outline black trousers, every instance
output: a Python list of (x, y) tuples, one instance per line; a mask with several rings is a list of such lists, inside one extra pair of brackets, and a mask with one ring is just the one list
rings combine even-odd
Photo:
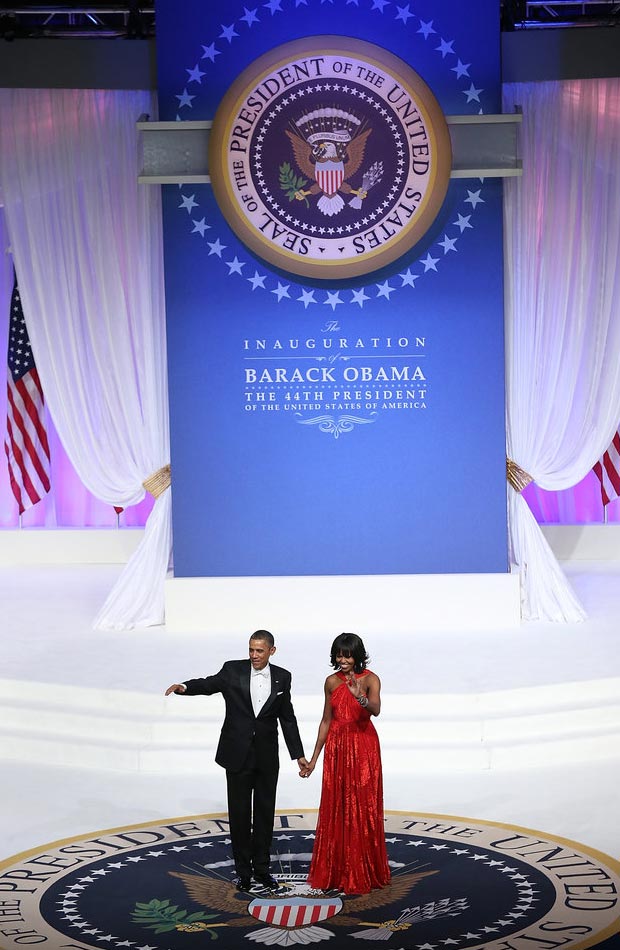
[(226, 771), (231, 844), (237, 874), (242, 878), (249, 878), (253, 872), (260, 874), (269, 874), (270, 860), (270, 853), (273, 831), (278, 770), (261, 768), (260, 762), (252, 749), (242, 769), (236, 772)]

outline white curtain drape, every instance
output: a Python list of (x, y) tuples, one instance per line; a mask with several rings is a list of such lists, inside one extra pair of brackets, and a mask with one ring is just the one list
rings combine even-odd
[[(620, 417), (620, 79), (508, 85), (504, 89), (504, 111), (523, 110), (522, 150), (523, 178), (507, 180), (504, 189), (507, 362), (507, 453), (542, 489), (561, 490), (580, 482), (609, 445)], [(523, 618), (574, 622), (585, 615), (522, 496), (509, 487), (509, 521), (512, 559), (522, 572)]]
[[(90, 90), (4, 90), (0, 90), (0, 182), (17, 274), (34, 354), (48, 405), (64, 447), (82, 481), (95, 496), (112, 505), (128, 507), (145, 497), (142, 482), (169, 461), (160, 189), (137, 185), (136, 119), (142, 112), (155, 113), (151, 93)], [(170, 489), (158, 498), (146, 526), (144, 538), (94, 622), (100, 628), (120, 628), (164, 622), (164, 581), (171, 550)]]

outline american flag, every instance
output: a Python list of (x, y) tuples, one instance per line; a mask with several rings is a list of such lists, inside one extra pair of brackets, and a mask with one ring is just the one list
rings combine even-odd
[(620, 429), (615, 434), (612, 442), (600, 460), (594, 465), (593, 470), (599, 479), (601, 486), (601, 494), (604, 507), (611, 501), (620, 496)]
[(15, 278), (11, 301), (8, 350), (7, 395), (7, 429), (5, 444), (11, 488), (19, 507), (20, 515), (28, 508), (36, 504), (50, 489), (50, 456), (48, 440), (44, 422), (44, 398), (29, 339), (16, 278)]

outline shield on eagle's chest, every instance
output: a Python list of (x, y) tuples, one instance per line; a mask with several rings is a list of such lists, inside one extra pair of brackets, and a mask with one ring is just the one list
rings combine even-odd
[(312, 925), (328, 919), (338, 913), (343, 906), (341, 898), (314, 898), (308, 895), (278, 899), (274, 896), (254, 899), (249, 905), (248, 910), (251, 915), (263, 923), (275, 926), (290, 928), (295, 928)]
[(331, 196), (335, 195), (344, 180), (344, 162), (329, 162), (317, 163), (315, 167), (316, 180), (322, 190), (326, 195)]

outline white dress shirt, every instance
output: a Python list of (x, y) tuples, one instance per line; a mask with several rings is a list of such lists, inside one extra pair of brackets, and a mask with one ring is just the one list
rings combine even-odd
[(252, 705), (255, 716), (257, 716), (271, 693), (271, 675), (269, 663), (263, 670), (251, 670), (250, 689), (250, 693)]

